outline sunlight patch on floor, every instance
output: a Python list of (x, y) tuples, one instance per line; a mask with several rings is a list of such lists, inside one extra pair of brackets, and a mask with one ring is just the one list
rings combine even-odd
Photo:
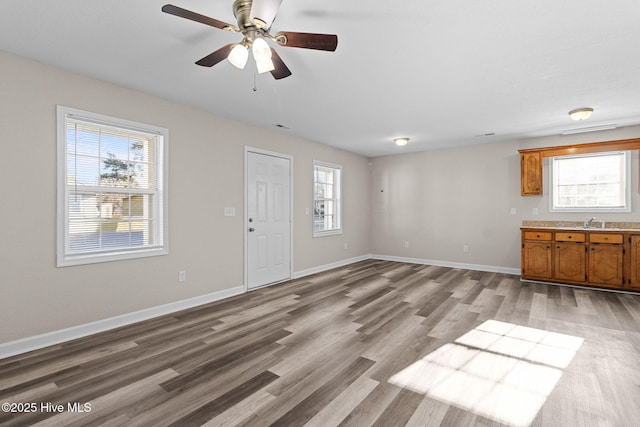
[(445, 345), (391, 377), (389, 382), (502, 423), (515, 426), (529, 426), (553, 389), (583, 342), (583, 338), (492, 320), (488, 320), (451, 343)]

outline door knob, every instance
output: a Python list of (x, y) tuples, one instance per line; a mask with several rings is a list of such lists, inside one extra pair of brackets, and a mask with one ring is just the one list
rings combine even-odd
[(251, 227), (247, 230), (250, 232), (254, 232), (255, 230), (255, 228)]

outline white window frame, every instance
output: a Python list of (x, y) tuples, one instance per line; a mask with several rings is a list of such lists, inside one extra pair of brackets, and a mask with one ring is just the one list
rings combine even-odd
[[(318, 237), (342, 234), (342, 180), (343, 182), (342, 166), (337, 164), (314, 160), (313, 163), (313, 198), (312, 217), (313, 237)], [(315, 209), (317, 200), (316, 197), (316, 167), (328, 168), (333, 169), (338, 172), (338, 182), (335, 187), (336, 197), (331, 198), (336, 202), (336, 211), (334, 215), (338, 226), (335, 228), (327, 230), (316, 230)]]
[[(168, 173), (168, 144), (169, 134), (168, 129), (58, 105), (57, 112), (57, 267), (63, 267), (163, 255), (168, 254)], [(75, 120), (109, 128), (115, 128), (154, 136), (156, 140), (154, 154), (155, 172), (154, 179), (155, 187), (151, 190), (144, 190), (128, 189), (128, 192), (148, 193), (153, 192), (155, 199), (152, 208), (158, 224), (154, 230), (158, 239), (154, 245), (138, 248), (115, 248), (111, 250), (89, 251), (80, 253), (69, 251), (69, 196), (72, 185), (67, 183), (67, 120)]]
[[(611, 152), (601, 152), (589, 154), (585, 154), (551, 157), (549, 160), (549, 211), (557, 213), (560, 212), (589, 212), (593, 213), (604, 212), (632, 212), (631, 199), (631, 152), (627, 151), (613, 151)], [(555, 207), (556, 191), (554, 183), (554, 162), (559, 159), (576, 158), (582, 158), (607, 155), (613, 154), (624, 154), (624, 164), (625, 170), (623, 175), (624, 183), (624, 187), (625, 206), (619, 207), (564, 207)]]

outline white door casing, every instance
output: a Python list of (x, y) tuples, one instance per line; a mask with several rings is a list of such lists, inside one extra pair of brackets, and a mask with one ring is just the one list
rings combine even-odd
[(288, 156), (254, 149), (245, 148), (245, 287), (252, 289), (291, 278), (291, 181), (292, 159)]

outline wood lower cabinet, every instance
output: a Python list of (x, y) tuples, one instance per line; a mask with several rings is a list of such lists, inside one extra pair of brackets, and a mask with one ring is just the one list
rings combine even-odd
[(522, 261), (522, 274), (530, 277), (544, 280), (545, 279), (552, 279), (552, 250), (550, 242), (523, 242)]
[(548, 280), (552, 278), (552, 246), (553, 233), (544, 231), (524, 231), (522, 235), (523, 239), (521, 260), (522, 266), (522, 275), (541, 280)]
[(588, 276), (590, 284), (605, 285), (609, 286), (622, 287), (624, 278), (623, 273), (623, 256), (624, 252), (622, 246), (604, 245), (599, 246), (593, 245), (589, 248), (588, 264), (589, 268)]
[(522, 228), (522, 278), (526, 279), (640, 291), (640, 231), (627, 231), (623, 232), (594, 230), (538, 229)]
[(629, 237), (630, 249), (630, 261), (629, 276), (628, 285), (630, 289), (640, 291), (640, 235), (633, 235)]
[(555, 249), (553, 258), (554, 260), (554, 279), (561, 281), (580, 283), (587, 283), (587, 261), (586, 256), (587, 248), (585, 244), (579, 243), (554, 243)]
[(590, 233), (589, 238), (590, 243), (588, 257), (589, 273), (588, 271), (589, 282), (596, 285), (602, 285), (614, 287), (623, 287), (624, 283), (624, 259), (625, 251), (623, 245), (623, 234)]

